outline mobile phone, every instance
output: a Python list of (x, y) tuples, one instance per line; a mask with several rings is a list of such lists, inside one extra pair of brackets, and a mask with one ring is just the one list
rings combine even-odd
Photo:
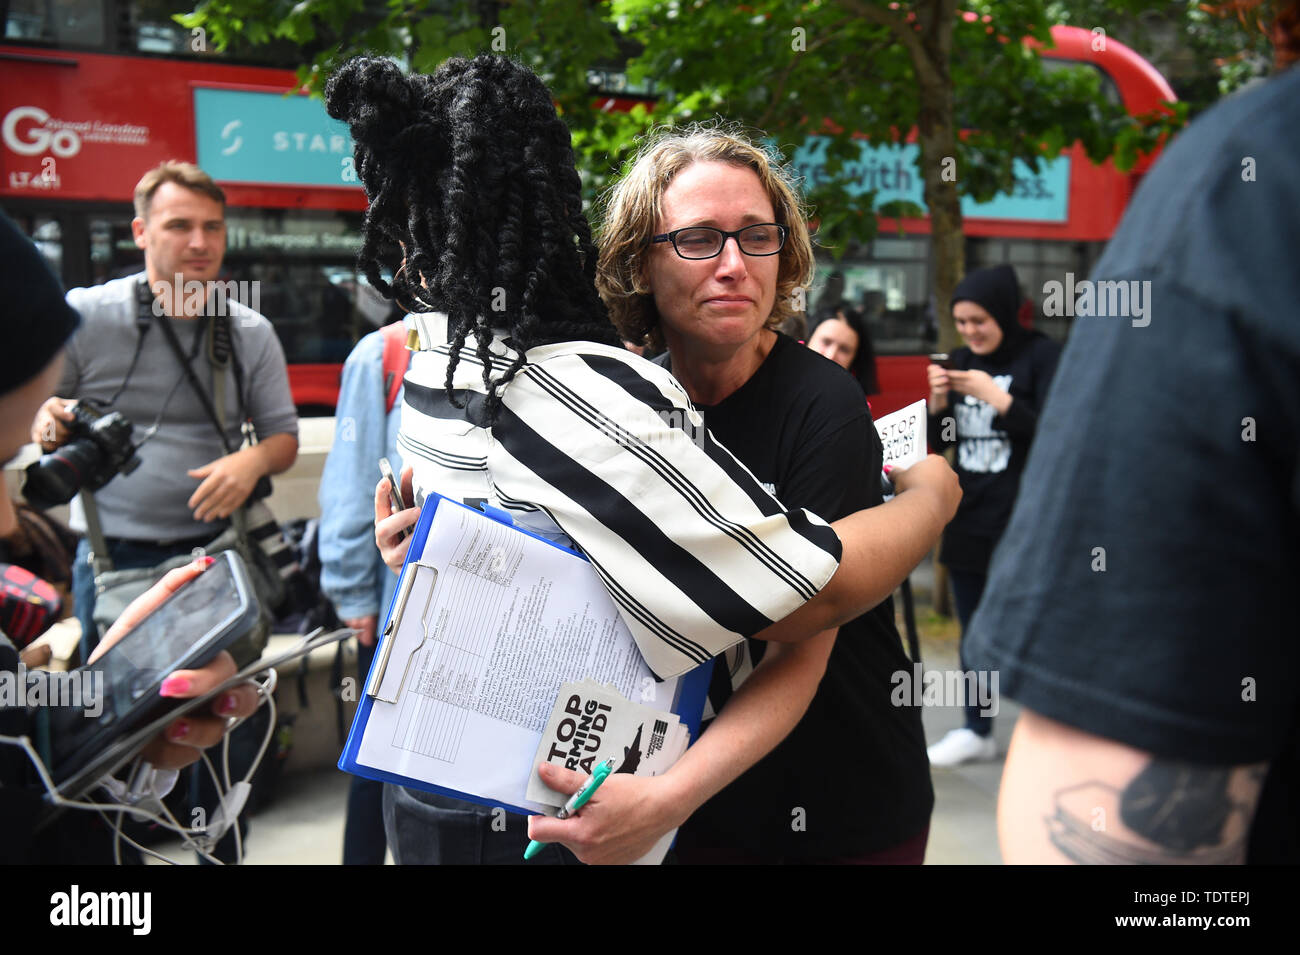
[(75, 791), (117, 768), (133, 751), (122, 752), (115, 743), (189, 701), (158, 696), (162, 682), (174, 670), (200, 668), (258, 624), (260, 607), (245, 565), (236, 550), (217, 553), (213, 564), (172, 594), (99, 659), (78, 671), (84, 685), (94, 690), (94, 706), (51, 708), (52, 774), (62, 792)]
[(951, 370), (955, 367), (953, 361), (948, 353), (931, 353), (929, 357), (930, 362), (946, 370)]
[[(379, 461), (379, 467), (382, 476), (388, 480), (390, 487), (389, 493), (390, 507), (394, 513), (407, 509), (401, 497), (400, 485), (387, 458), (383, 457)], [(399, 539), (406, 537), (410, 532), (409, 528), (402, 531)]]
[(390, 504), (394, 513), (406, 508), (401, 496), (400, 484), (394, 473), (388, 458), (384, 457), (379, 459), (378, 464), (382, 477), (388, 480), (390, 486), (389, 493)]

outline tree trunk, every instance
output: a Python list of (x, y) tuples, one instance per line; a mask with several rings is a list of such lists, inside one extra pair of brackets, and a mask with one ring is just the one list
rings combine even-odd
[[(956, 164), (956, 136), (950, 61), (956, 6), (955, 0), (938, 0), (918, 5), (918, 21), (921, 27), (920, 48), (927, 61), (915, 70), (919, 88), (918, 137), (920, 168), (923, 176), (924, 198), (930, 216), (934, 274), (933, 291), (935, 316), (939, 328), (938, 349), (948, 353), (961, 343), (952, 319), (950, 300), (965, 268), (963, 222), (957, 181), (961, 173)], [(938, 560), (938, 547), (935, 548), (933, 603), (934, 612), (951, 617), (947, 570)]]
[(956, 135), (950, 61), (956, 6), (955, 0), (936, 0), (918, 6), (918, 20), (921, 26), (920, 47), (927, 62), (915, 70), (919, 91), (918, 133), (919, 161), (924, 187), (924, 198), (930, 218), (934, 269), (933, 291), (935, 314), (939, 327), (939, 350), (950, 351), (960, 343), (952, 319), (950, 304), (952, 293), (963, 275), (965, 266), (963, 224), (957, 180), (961, 176), (956, 164)]

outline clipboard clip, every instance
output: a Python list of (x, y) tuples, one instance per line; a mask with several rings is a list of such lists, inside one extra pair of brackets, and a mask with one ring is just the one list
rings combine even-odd
[(368, 696), (381, 702), (396, 703), (400, 695), (412, 657), (422, 648), (427, 640), (427, 631), (423, 634), (419, 643), (407, 654), (401, 678), (392, 690), (381, 695), (389, 663), (410, 595), (420, 571), (426, 570), (434, 575), (430, 582), (426, 604), (431, 601), (438, 574), (438, 567), (421, 561), (413, 561), (407, 568), (399, 587), (392, 612), (381, 636), (381, 648), (369, 675), (365, 690)]

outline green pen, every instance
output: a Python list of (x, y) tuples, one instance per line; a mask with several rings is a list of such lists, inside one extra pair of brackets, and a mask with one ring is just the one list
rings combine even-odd
[[(610, 757), (596, 766), (589, 782), (569, 799), (557, 814), (557, 818), (566, 819), (586, 804), (605, 780), (613, 771), (614, 758)], [(548, 844), (531, 839), (524, 853), (524, 860), (531, 860)]]

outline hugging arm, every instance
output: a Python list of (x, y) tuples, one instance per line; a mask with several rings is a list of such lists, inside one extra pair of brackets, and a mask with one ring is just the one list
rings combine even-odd
[(754, 636), (759, 639), (780, 642), (798, 641), (825, 630), (836, 628), (872, 609), (891, 594), (931, 550), (955, 512), (961, 493), (956, 476), (943, 458), (933, 454), (905, 471), (892, 471), (891, 476), (899, 493), (883, 505), (854, 513), (831, 524), (844, 546), (838, 571), (819, 594), (786, 617)]

